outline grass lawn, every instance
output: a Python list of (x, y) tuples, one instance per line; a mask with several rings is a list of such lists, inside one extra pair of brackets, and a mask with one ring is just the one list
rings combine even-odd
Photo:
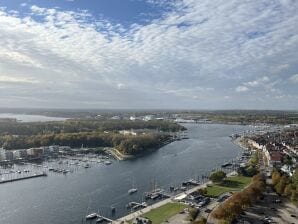
[(152, 222), (154, 224), (159, 224), (165, 221), (181, 211), (182, 210), (187, 207), (186, 205), (178, 203), (169, 203), (157, 208), (153, 209), (147, 213), (141, 216), (149, 218)]
[(233, 177), (229, 177), (224, 180), (223, 183), (218, 184), (214, 184), (210, 186), (207, 187), (207, 195), (211, 197), (217, 197), (223, 193), (231, 191), (238, 191), (242, 189), (250, 183), (251, 179), (251, 177), (237, 176)]

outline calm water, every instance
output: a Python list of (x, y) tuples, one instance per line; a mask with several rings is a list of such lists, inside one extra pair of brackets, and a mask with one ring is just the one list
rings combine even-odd
[[(51, 173), (48, 177), (25, 180), (18, 182), (4, 184), (0, 185), (0, 223), (7, 224), (67, 224), (80, 223), (87, 213), (99, 211), (103, 215), (111, 217), (110, 206), (112, 205), (116, 207), (116, 217), (125, 215), (127, 211), (125, 205), (130, 201), (141, 201), (143, 193), (150, 190), (150, 179), (155, 178), (159, 186), (168, 190), (169, 186), (178, 185), (183, 181), (191, 178), (195, 178), (199, 175), (205, 174), (222, 163), (236, 157), (239, 152), (239, 148), (233, 144), (228, 136), (234, 133), (241, 133), (249, 128), (245, 126), (229, 125), (215, 124), (187, 124), (190, 139), (174, 142), (149, 155), (130, 161), (113, 162), (109, 167), (102, 164), (97, 164), (88, 169), (79, 168), (76, 172), (65, 175)], [(139, 190), (137, 194), (129, 196), (127, 192), (132, 186), (132, 178)]]
[(54, 117), (50, 117), (39, 115), (32, 115), (20, 114), (4, 113), (0, 113), (0, 118), (14, 118), (21, 122), (39, 122), (56, 121), (62, 121), (66, 120), (66, 118)]

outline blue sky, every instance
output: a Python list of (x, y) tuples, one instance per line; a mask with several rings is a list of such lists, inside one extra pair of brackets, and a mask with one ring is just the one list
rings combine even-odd
[(298, 27), (298, 2), (294, 0), (253, 0), (249, 1), (201, 0), (96, 0), (13, 0), (0, 0), (0, 102), (3, 107), (108, 108), (232, 109), (298, 109)]

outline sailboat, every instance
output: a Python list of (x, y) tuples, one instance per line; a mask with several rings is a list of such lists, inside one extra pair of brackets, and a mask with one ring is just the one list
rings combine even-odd
[(133, 179), (132, 188), (128, 190), (129, 195), (130, 194), (133, 194), (137, 192), (138, 190), (138, 189), (134, 187), (134, 181)]

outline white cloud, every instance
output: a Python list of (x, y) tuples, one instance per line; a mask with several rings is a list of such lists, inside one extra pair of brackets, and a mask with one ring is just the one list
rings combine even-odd
[(294, 83), (298, 83), (298, 74), (296, 74), (290, 77), (290, 81)]
[(20, 77), (12, 77), (8, 76), (0, 75), (0, 84), (1, 82), (16, 83), (38, 83), (38, 81), (26, 78)]
[[(9, 74), (11, 78), (29, 77), (40, 82), (36, 89), (30, 90), (26, 85), (17, 89), (9, 89), (14, 96), (26, 96), (31, 99), (33, 90), (43, 92), (37, 97), (36, 102), (50, 98), (67, 102), (73, 105), (81, 105), (75, 102), (70, 102), (68, 97), (78, 94), (74, 100), (89, 99), (83, 101), (89, 105), (119, 106), (132, 102), (131, 98), (138, 97), (134, 102), (136, 106), (145, 106), (143, 96), (151, 106), (161, 105), (161, 98), (166, 97), (166, 103), (181, 106), (193, 106), (191, 99), (198, 99), (207, 106), (226, 106), (220, 101), (208, 101), (212, 99), (221, 99), (233, 91), (246, 92), (252, 89), (258, 89), (257, 98), (270, 89), (274, 91), (281, 82), (277, 82), (278, 77), (272, 75), (298, 65), (294, 59), (298, 57), (298, 32), (296, 28), (298, 3), (294, 1), (262, 1), (186, 0), (182, 1), (172, 1), (166, 6), (175, 9), (165, 13), (162, 18), (156, 19), (145, 25), (133, 24), (130, 28), (104, 19), (96, 19), (87, 11), (64, 11), (60, 9), (48, 9), (33, 5), (27, 17), (9, 14), (5, 9), (0, 9), (0, 74)], [(165, 5), (166, 1), (149, 0), (152, 4)], [(242, 99), (234, 103), (241, 105)], [(289, 91), (283, 85), (283, 91)], [(274, 70), (276, 64), (281, 65)], [(186, 97), (191, 101), (185, 101)], [(199, 103), (194, 106), (200, 107)], [(4, 96), (0, 103), (4, 101)]]
[(270, 79), (266, 76), (264, 76), (264, 77), (256, 79), (257, 80), (250, 81), (243, 84), (243, 85), (251, 87), (256, 87), (264, 84), (268, 82), (269, 80)]
[(117, 86), (118, 89), (122, 89), (126, 87), (125, 86), (123, 83), (118, 83)]
[(239, 86), (238, 87), (237, 86), (235, 90), (237, 91), (235, 92), (246, 92), (250, 90), (245, 86)]

